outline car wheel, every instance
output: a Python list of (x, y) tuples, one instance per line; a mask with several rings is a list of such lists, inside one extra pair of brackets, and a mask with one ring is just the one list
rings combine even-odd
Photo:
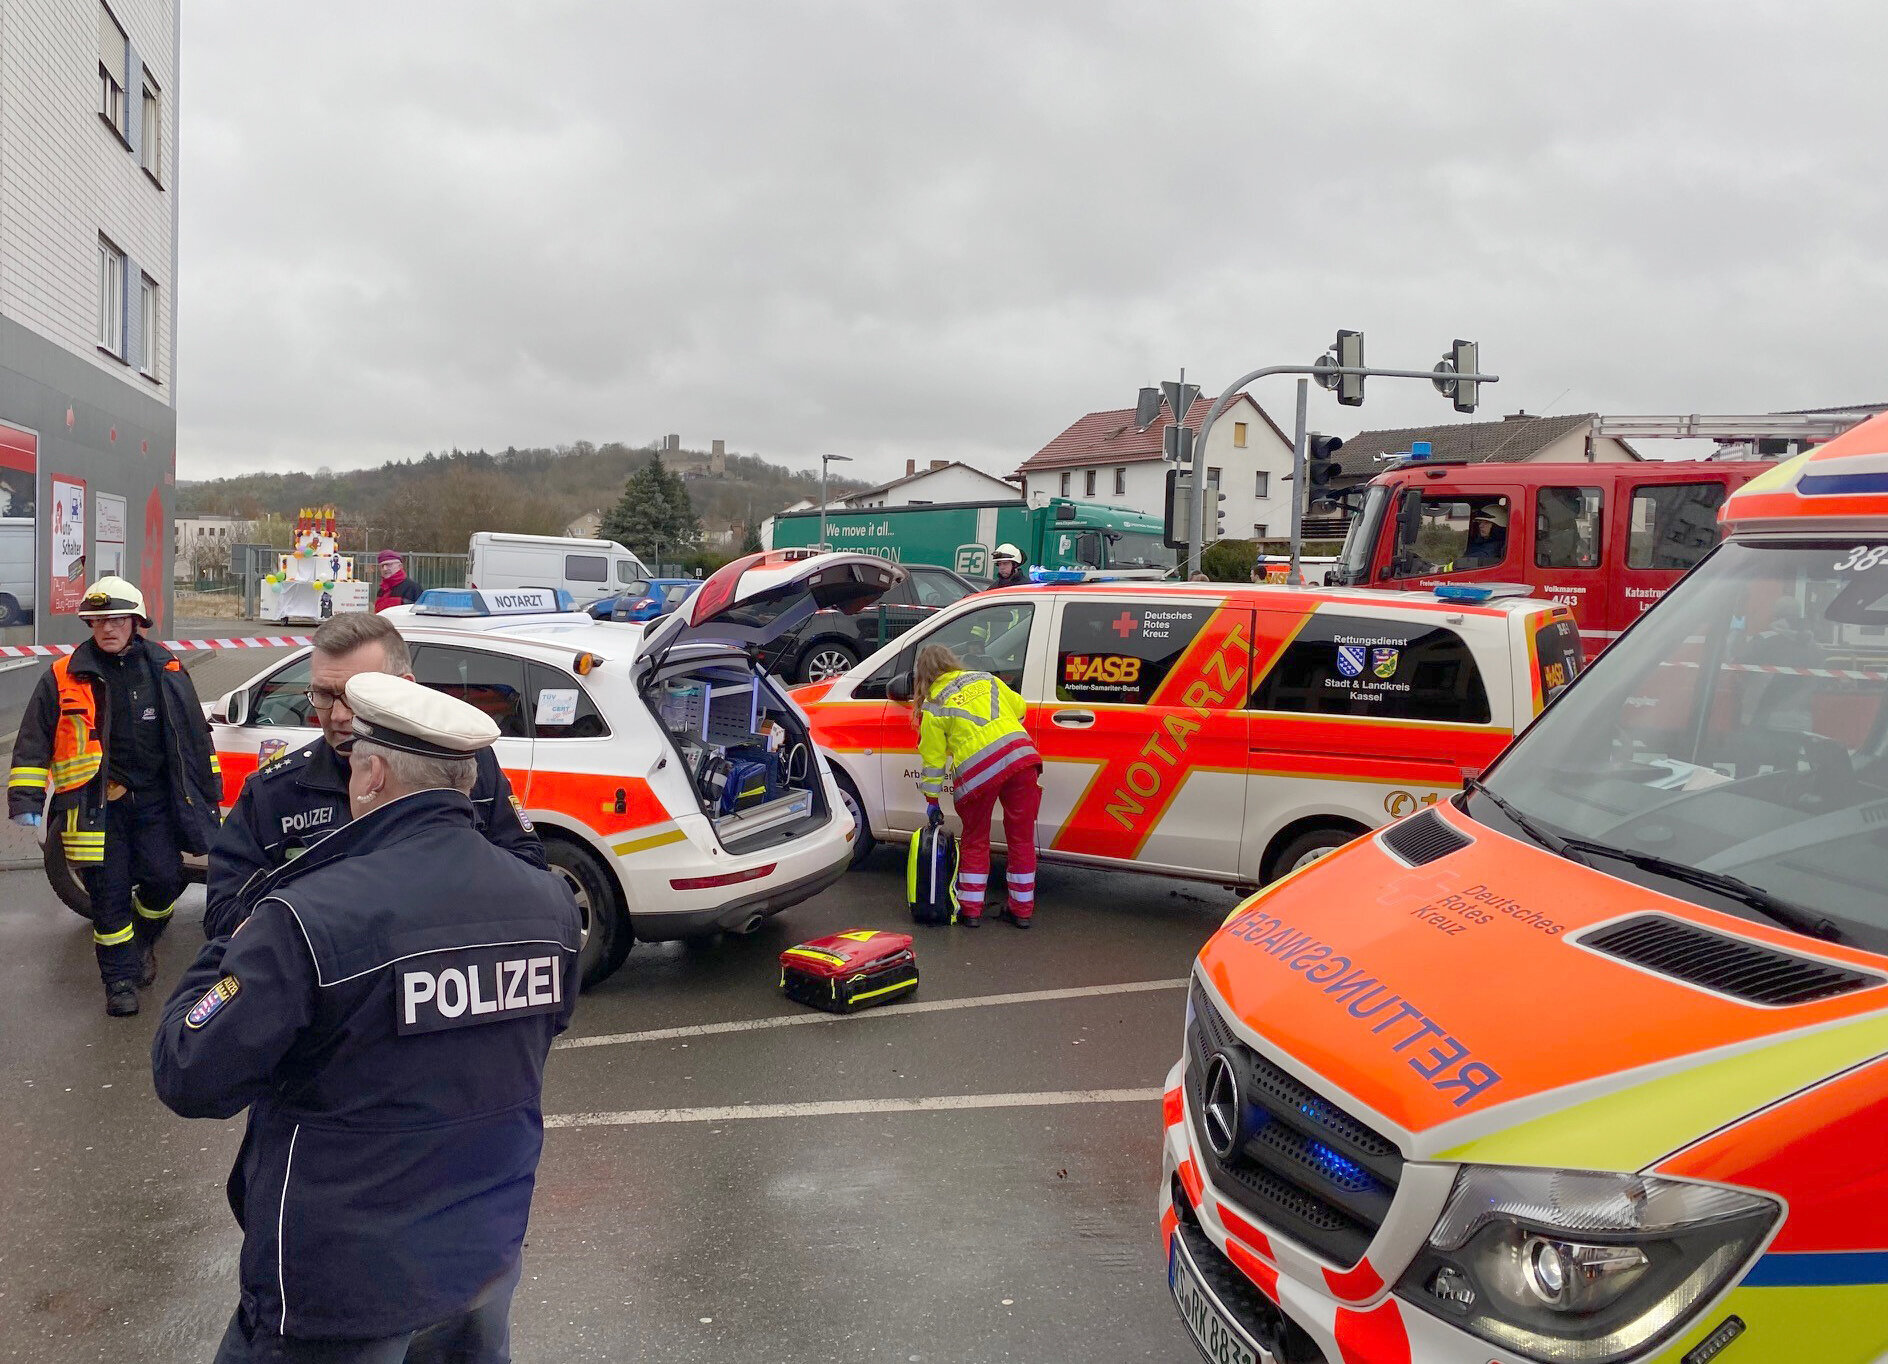
[(1331, 825), (1312, 829), (1298, 835), (1278, 849), (1266, 870), (1265, 879), (1268, 883), (1314, 862), (1348, 843), (1366, 831), (1352, 826)]
[(579, 956), (581, 985), (587, 990), (611, 976), (623, 963), (633, 946), (633, 934), (626, 914), (605, 867), (593, 852), (564, 838), (545, 839), (545, 852), (549, 869), (568, 884), (582, 914), (583, 932)]
[(66, 858), (57, 830), (49, 830), (42, 852), (43, 867), (49, 883), (57, 898), (75, 913), (90, 921), (91, 915), (89, 893), (77, 867)]
[(875, 848), (876, 842), (871, 832), (862, 801), (849, 776), (835, 765), (832, 770), (843, 801), (853, 818), (855, 825), (855, 833), (849, 866), (855, 868), (861, 865)]
[(4, 593), (0, 593), (0, 627), (12, 626), (20, 623), (23, 614), (16, 598)]
[(838, 641), (824, 640), (815, 643), (802, 653), (795, 670), (798, 680), (804, 682), (822, 682), (846, 672), (858, 662), (859, 656), (851, 647)]

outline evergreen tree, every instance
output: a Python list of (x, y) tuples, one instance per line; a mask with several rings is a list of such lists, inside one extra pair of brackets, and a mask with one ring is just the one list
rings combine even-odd
[(673, 553), (678, 546), (671, 532), (672, 513), (668, 497), (665, 471), (657, 458), (636, 471), (626, 482), (620, 500), (600, 519), (599, 536), (622, 544), (654, 567), (661, 552)]
[(761, 552), (763, 548), (759, 525), (749, 520), (746, 526), (741, 546), (741, 554), (749, 554)]
[(652, 464), (661, 480), (671, 542), (679, 549), (692, 549), (698, 545), (702, 534), (702, 524), (694, 509), (687, 489), (681, 477), (665, 467), (657, 455)]

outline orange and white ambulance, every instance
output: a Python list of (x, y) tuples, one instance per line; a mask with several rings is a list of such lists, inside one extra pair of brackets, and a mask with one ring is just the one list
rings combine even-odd
[(836, 679), (794, 691), (859, 825), (858, 857), (877, 839), (903, 840), (924, 822), (914, 713), (888, 698), (892, 680), (909, 674), (920, 647), (947, 644), (971, 666), (1003, 677), (1027, 702), (1027, 727), (1045, 763), (1036, 847), (1044, 860), (1107, 865), (1236, 885), (1260, 885), (1395, 817), (1460, 790), (1579, 668), (1578, 631), (1567, 608), (1482, 586), (1452, 588), (1461, 600), (1395, 592), (1232, 584), (1125, 582), (1035, 585), (979, 594), (912, 630)]
[(1465, 1361), (1853, 1362), (1888, 1359), (1888, 416), (1756, 477), (1725, 500), (1726, 540), (1600, 657), (1466, 792), (1357, 841), (1245, 902), (1204, 947), (1192, 972), (1183, 1051), (1166, 1084), (1159, 1210), (1173, 1297), (1209, 1360), (1401, 1364)]
[[(831, 884), (848, 868), (853, 826), (796, 705), (756, 660), (765, 645), (821, 609), (859, 610), (903, 579), (902, 570), (866, 555), (788, 552), (748, 555), (713, 573), (682, 607), (645, 626), (594, 621), (584, 612), (559, 612), (550, 589), (438, 590), (386, 613), (408, 641), (416, 680), (475, 705), (499, 725), (496, 751), (527, 822), (543, 838), (548, 861), (569, 883), (585, 918), (581, 964), (586, 988), (618, 968), (635, 940), (661, 941), (746, 931)], [(309, 699), (309, 650), (302, 650), (218, 700), (210, 717), (230, 803), (257, 766), (320, 737)]]

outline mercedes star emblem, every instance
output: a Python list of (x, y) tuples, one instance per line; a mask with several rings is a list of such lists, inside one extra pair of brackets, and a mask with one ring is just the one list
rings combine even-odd
[(1203, 1111), (1205, 1134), (1212, 1149), (1221, 1160), (1229, 1159), (1241, 1144), (1242, 1104), (1234, 1065), (1224, 1052), (1213, 1055), (1206, 1072)]

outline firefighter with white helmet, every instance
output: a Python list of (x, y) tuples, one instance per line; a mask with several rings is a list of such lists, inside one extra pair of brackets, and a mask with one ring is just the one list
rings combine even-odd
[(8, 783), (9, 816), (17, 823), (46, 829), (81, 874), (90, 897), (95, 950), (111, 1016), (129, 1016), (139, 1012), (137, 990), (155, 979), (155, 945), (185, 884), (181, 854), (206, 852), (219, 818), (221, 778), (207, 723), (190, 677), (169, 650), (141, 634), (151, 624), (140, 589), (116, 575), (100, 578), (87, 591), (76, 614), (90, 626), (91, 638), (51, 664), (30, 699), (18, 731)]
[(994, 587), (1013, 586), (1027, 581), (1024, 565), (1024, 557), (1019, 549), (1013, 544), (1006, 542), (998, 546), (993, 553), (994, 573)]

